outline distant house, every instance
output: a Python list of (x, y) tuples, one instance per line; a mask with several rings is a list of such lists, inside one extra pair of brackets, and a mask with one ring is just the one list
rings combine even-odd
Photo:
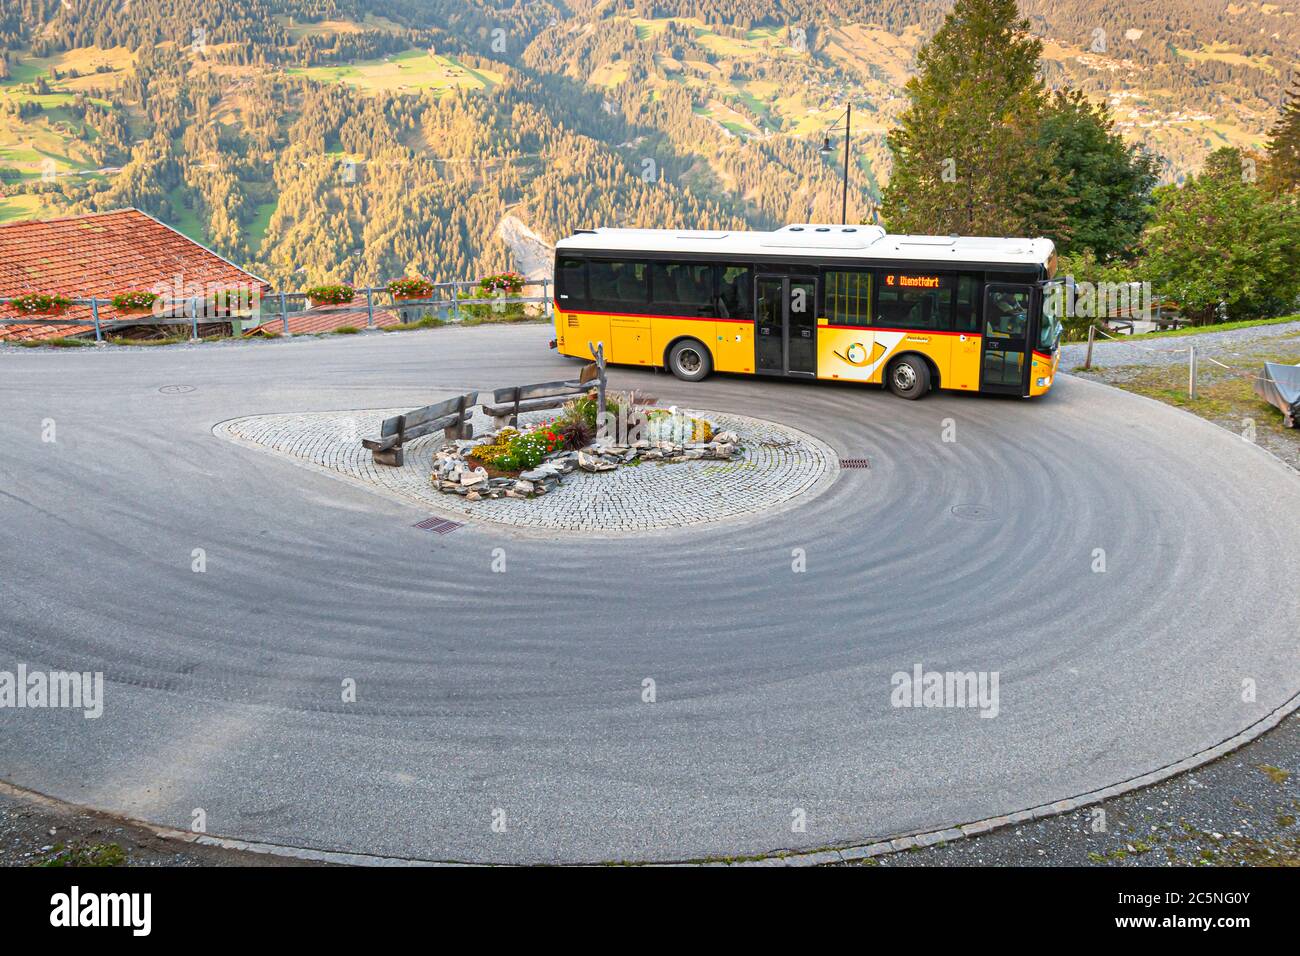
[[(269, 284), (136, 208), (101, 213), (0, 225), (0, 299), (31, 293), (57, 294), (72, 299), (95, 297), (106, 301), (98, 307), (101, 326), (112, 327), (115, 335), (130, 327), (131, 315), (118, 314), (108, 301), (115, 295), (139, 291), (161, 293), (169, 302), (226, 291), (254, 289), (264, 294)], [(68, 323), (56, 325), (0, 324), (0, 340), (32, 340), (84, 335), (94, 332), (90, 306), (73, 306), (58, 317)], [(24, 317), (6, 303), (0, 305), (1, 319)], [(205, 334), (217, 326), (229, 330), (229, 323), (204, 320)]]

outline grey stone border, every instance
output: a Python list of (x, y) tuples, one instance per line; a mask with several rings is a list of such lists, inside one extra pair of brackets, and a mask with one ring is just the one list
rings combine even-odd
[[(684, 412), (711, 420), (720, 428), (740, 432), (742, 457), (732, 462), (696, 461), (662, 465), (651, 462), (596, 476), (574, 471), (560, 487), (539, 500), (503, 499), (471, 502), (435, 491), (429, 480), (433, 452), (442, 442), (441, 436), (424, 437), (408, 444), (406, 465), (391, 469), (374, 465), (359, 440), (384, 417), (402, 410), (367, 409), (239, 416), (213, 425), (213, 435), (388, 498), (410, 504), (438, 517), (510, 533), (610, 537), (666, 533), (757, 520), (807, 503), (831, 485), (840, 472), (838, 453), (812, 435), (781, 423), (730, 413), (682, 408)], [(549, 417), (536, 412), (521, 417), (525, 423)], [(665, 495), (652, 494), (656, 488), (667, 490)]]

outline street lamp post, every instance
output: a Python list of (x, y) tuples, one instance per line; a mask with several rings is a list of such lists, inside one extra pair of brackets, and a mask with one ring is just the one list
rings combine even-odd
[(830, 133), (844, 131), (844, 161), (842, 195), (842, 210), (841, 225), (847, 224), (847, 192), (849, 177), (850, 147), (851, 137), (851, 102), (846, 105), (845, 112), (840, 119), (843, 119), (843, 126), (835, 125), (829, 128), (824, 138), (823, 144), (819, 151), (824, 155), (828, 155), (832, 150), (830, 144)]

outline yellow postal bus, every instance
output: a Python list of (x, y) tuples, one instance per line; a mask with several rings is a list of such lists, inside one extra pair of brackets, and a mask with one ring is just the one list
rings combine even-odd
[(555, 347), (565, 355), (590, 358), (588, 343), (602, 342), (609, 363), (665, 367), (684, 380), (697, 382), (713, 371), (882, 383), (904, 398), (919, 399), (932, 388), (1031, 396), (1042, 395), (1051, 387), (1059, 361), (1060, 322), (1044, 305), (1060, 300), (1046, 288), (1054, 276), (1056, 256), (1051, 240), (888, 235), (880, 227), (801, 224), (766, 232), (611, 229), (582, 230), (556, 244)]

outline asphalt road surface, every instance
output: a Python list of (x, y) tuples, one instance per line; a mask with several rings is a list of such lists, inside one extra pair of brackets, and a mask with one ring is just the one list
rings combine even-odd
[[(410, 527), (428, 512), (213, 436), (214, 423), (250, 414), (424, 405), (462, 390), (558, 378), (575, 366), (546, 348), (547, 326), (461, 328), (220, 347), (0, 351), (0, 667), (105, 672), (104, 716), (52, 709), (0, 709), (0, 778), (69, 801), (187, 830), (201, 809), (209, 833), (277, 844), (417, 859), (516, 862), (704, 859), (851, 843), (969, 821), (1066, 798), (1142, 774), (1220, 742), (1285, 703), (1299, 691), (1300, 484), (1292, 470), (1229, 432), (1157, 403), (1069, 376), (1035, 402), (940, 394), (909, 404), (876, 389), (720, 376), (695, 386), (644, 370), (613, 370), (612, 385), (646, 389), (663, 401), (781, 421), (818, 436), (843, 456), (871, 459), (801, 506), (755, 520), (624, 538), (549, 537), (474, 523), (443, 537)], [(998, 716), (987, 720), (977, 708), (894, 708), (891, 674), (924, 670), (998, 672)], [(505, 549), (506, 573), (491, 572), (495, 548)], [(344, 680), (356, 680), (357, 702), (342, 702)], [(191, 570), (201, 547), (207, 571)]]

